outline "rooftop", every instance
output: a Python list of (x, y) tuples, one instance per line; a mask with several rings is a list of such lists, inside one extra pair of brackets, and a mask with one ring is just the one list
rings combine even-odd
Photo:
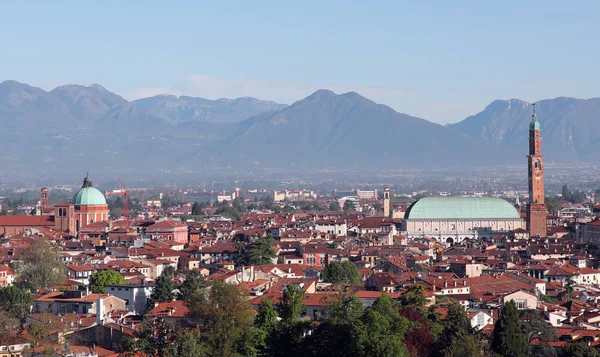
[(502, 199), (490, 197), (427, 197), (416, 201), (409, 207), (406, 213), (406, 219), (521, 219), (518, 211), (508, 202)]

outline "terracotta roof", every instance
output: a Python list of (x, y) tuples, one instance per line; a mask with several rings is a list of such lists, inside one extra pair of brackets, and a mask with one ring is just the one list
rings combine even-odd
[(144, 316), (155, 317), (185, 317), (189, 314), (189, 309), (184, 301), (174, 300), (175, 301), (158, 303)]
[(53, 217), (48, 215), (32, 216), (20, 216), (0, 216), (0, 226), (29, 226), (33, 227), (38, 226), (54, 226)]

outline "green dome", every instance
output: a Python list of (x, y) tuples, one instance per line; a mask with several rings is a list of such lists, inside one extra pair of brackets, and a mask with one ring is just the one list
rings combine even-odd
[(93, 187), (91, 180), (88, 175), (84, 179), (82, 187), (73, 197), (73, 204), (78, 206), (85, 205), (97, 206), (98, 205), (107, 205), (105, 197), (99, 190)]
[(508, 202), (502, 199), (489, 197), (427, 197), (414, 202), (408, 209), (405, 216), (406, 219), (520, 219), (520, 216), (516, 209)]
[(537, 120), (533, 120), (530, 124), (530, 130), (540, 130), (540, 125), (538, 121)]

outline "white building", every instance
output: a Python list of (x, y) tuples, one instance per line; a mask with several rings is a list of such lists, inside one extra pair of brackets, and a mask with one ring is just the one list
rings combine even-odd
[(126, 310), (130, 311), (134, 311), (139, 314), (143, 314), (146, 308), (146, 304), (152, 292), (153, 287), (149, 285), (125, 284), (117, 284), (113, 285), (106, 285), (105, 290), (106, 294), (110, 294), (126, 301)]

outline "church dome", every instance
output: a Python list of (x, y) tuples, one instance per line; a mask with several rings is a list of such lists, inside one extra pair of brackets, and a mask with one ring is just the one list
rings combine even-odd
[(427, 197), (416, 201), (409, 207), (405, 215), (405, 219), (520, 219), (520, 215), (512, 204), (500, 198), (486, 197)]
[(99, 190), (93, 187), (91, 179), (90, 179), (89, 175), (84, 178), (83, 184), (81, 188), (73, 197), (73, 204), (77, 206), (96, 206), (107, 205), (105, 197)]

